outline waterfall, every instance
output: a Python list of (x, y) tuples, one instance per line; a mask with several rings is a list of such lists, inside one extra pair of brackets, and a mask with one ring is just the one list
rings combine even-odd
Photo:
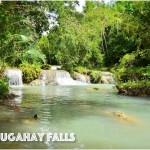
[(22, 85), (22, 71), (18, 69), (7, 69), (5, 73), (6, 75), (9, 79), (9, 84), (10, 86), (15, 85), (20, 85), (18, 86)]
[(59, 70), (43, 70), (41, 73), (40, 78), (44, 83), (44, 85), (48, 84), (61, 85), (82, 85), (87, 83), (81, 83), (83, 82), (73, 80), (70, 75), (67, 71)]

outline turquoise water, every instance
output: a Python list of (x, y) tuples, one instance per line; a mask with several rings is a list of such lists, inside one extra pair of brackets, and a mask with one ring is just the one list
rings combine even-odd
[[(150, 142), (149, 144), (150, 134), (150, 115), (150, 97), (134, 97), (120, 96), (116, 94), (114, 88), (113, 90), (113, 85), (88, 85), (84, 86), (52, 86), (34, 87), (30, 86), (20, 87), (13, 87), (13, 91), (21, 96), (16, 98), (12, 102), (17, 104), (20, 108), (22, 112), (16, 112), (12, 109), (4, 106), (0, 106), (0, 133), (21, 133), (25, 132), (34, 133), (51, 133), (75, 133), (76, 140), (73, 142), (45, 142), (47, 141), (39, 142), (0, 142), (0, 148), (15, 148), (13, 149), (22, 148), (22, 149), (29, 148), (33, 149), (63, 148), (67, 149), (68, 148), (94, 149), (101, 148), (150, 148)], [(116, 111), (120, 111), (132, 117), (131, 121), (118, 119), (111, 114)], [(99, 88), (99, 91), (92, 91), (88, 88), (95, 86)], [(33, 116), (38, 113), (39, 120), (34, 120)]]

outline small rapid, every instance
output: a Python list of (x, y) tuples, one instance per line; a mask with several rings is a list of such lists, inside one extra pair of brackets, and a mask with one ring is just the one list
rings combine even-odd
[(42, 79), (43, 85), (49, 85), (47, 84), (54, 85), (83, 85), (88, 83), (86, 83), (81, 81), (73, 80), (70, 75), (69, 72), (62, 70), (43, 70), (41, 73), (40, 77), (41, 81)]

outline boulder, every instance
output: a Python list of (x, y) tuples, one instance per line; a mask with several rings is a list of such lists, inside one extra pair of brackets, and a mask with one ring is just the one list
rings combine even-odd
[(102, 76), (101, 79), (101, 81), (99, 81), (103, 84), (109, 84), (109, 83), (106, 77)]
[(102, 76), (100, 82), (104, 84), (114, 84), (113, 74), (109, 72), (102, 72), (104, 71), (101, 72)]
[(35, 79), (37, 80), (33, 80), (33, 81), (29, 83), (29, 85), (34, 86), (39, 86), (43, 85), (43, 81), (39, 79)]
[(90, 83), (90, 77), (86, 75), (80, 74), (81, 73), (74, 72), (72, 76), (74, 80), (81, 81), (83, 83)]

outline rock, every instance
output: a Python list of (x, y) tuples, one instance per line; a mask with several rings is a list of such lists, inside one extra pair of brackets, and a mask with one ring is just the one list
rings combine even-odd
[(52, 86), (58, 85), (60, 85), (56, 82), (51, 82), (47, 85), (54, 85)]
[(35, 114), (33, 118), (36, 120), (39, 118), (37, 114)]
[(72, 76), (74, 80), (80, 81), (84, 83), (90, 83), (90, 77), (86, 75), (81, 74), (76, 72), (74, 72)]
[(91, 92), (98, 91), (99, 91), (99, 88), (95, 87), (91, 87), (86, 89)]
[(33, 81), (29, 83), (29, 85), (34, 86), (39, 86), (43, 85), (43, 81), (39, 79), (35, 79), (37, 80), (33, 80)]
[(121, 119), (126, 120), (128, 119), (127, 115), (119, 111), (116, 111), (111, 113), (116, 117)]
[(141, 124), (142, 122), (136, 118), (132, 116), (126, 114), (120, 111), (114, 111), (116, 112), (112, 112), (111, 115), (115, 117), (115, 118), (121, 120), (119, 121), (123, 121), (131, 123)]
[(101, 72), (102, 76), (100, 82), (104, 84), (114, 84), (115, 83), (113, 78), (113, 74), (109, 72), (102, 72), (104, 71)]
[(105, 84), (109, 84), (109, 83), (106, 77), (102, 76), (101, 79), (101, 83)]

